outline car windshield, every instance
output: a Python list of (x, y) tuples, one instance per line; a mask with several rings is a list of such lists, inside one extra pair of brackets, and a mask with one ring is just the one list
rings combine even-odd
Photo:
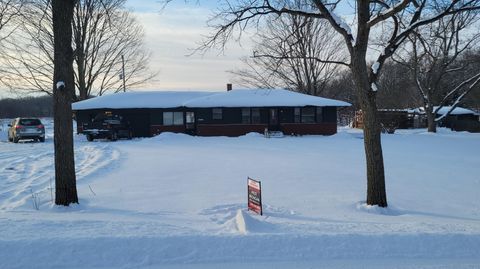
[(41, 125), (41, 124), (40, 120), (36, 119), (21, 119), (20, 118), (19, 125), (26, 126), (34, 126)]

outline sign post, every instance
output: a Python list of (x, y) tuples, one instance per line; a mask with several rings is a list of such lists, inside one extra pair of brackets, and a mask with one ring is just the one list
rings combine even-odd
[(261, 190), (261, 182), (250, 178), (248, 178), (247, 190), (248, 198), (248, 210), (252, 211), (260, 215), (263, 215), (262, 207)]

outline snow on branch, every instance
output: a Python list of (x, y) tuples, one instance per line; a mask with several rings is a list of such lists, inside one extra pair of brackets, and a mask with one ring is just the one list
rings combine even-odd
[(368, 27), (372, 27), (376, 24), (383, 21), (387, 20), (387, 19), (392, 17), (406, 8), (406, 6), (412, 2), (412, 0), (404, 0), (402, 1), (401, 1), (395, 5), (387, 9), (375, 16), (367, 22)]
[(480, 82), (480, 73), (479, 73), (464, 81), (447, 94), (442, 101), (433, 114), (437, 114), (438, 112), (444, 105), (449, 98), (457, 93), (458, 93), (459, 90), (468, 85), (467, 89), (455, 99), (454, 103), (451, 107), (448, 112), (435, 119), (435, 121), (439, 121), (450, 114), (459, 104), (461, 100), (477, 86)]
[(352, 33), (351, 28), (339, 17), (332, 11), (329, 10), (324, 3), (320, 0), (313, 0), (314, 3), (319, 10), (322, 15), (327, 19), (335, 30), (342, 35), (347, 42), (347, 47), (351, 50), (355, 44), (355, 38)]

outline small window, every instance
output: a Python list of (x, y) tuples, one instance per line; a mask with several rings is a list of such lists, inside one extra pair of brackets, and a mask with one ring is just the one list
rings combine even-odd
[(294, 122), (296, 123), (300, 123), (301, 121), (301, 112), (300, 108), (294, 108)]
[(222, 109), (220, 108), (213, 108), (212, 111), (212, 119), (215, 120), (222, 120), (223, 116), (222, 113)]
[(251, 117), (250, 108), (242, 108), (242, 122), (243, 124), (247, 124), (251, 123)]
[(184, 121), (183, 114), (183, 112), (174, 112), (173, 119), (174, 119), (173, 122), (174, 125), (183, 125)]
[(251, 111), (251, 123), (256, 124), (262, 123), (261, 122), (260, 109), (258, 108), (252, 108)]
[(163, 112), (163, 125), (173, 125), (173, 112)]
[(169, 126), (174, 125), (183, 125), (184, 120), (183, 117), (183, 112), (163, 112), (163, 125)]
[(302, 123), (315, 123), (315, 116), (316, 110), (315, 112), (315, 107), (306, 107), (302, 109), (302, 116), (301, 114)]
[(323, 108), (321, 107), (317, 107), (316, 110), (316, 122), (318, 123), (322, 123), (323, 121)]

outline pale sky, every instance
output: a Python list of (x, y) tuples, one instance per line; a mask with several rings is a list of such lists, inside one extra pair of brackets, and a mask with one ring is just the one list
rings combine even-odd
[(207, 20), (215, 9), (216, 1), (191, 1), (187, 2), (180, 0), (168, 4), (164, 9), (162, 4), (154, 0), (129, 0), (126, 5), (136, 16), (140, 23), (144, 26), (146, 37), (146, 45), (152, 52), (152, 57), (150, 63), (151, 69), (159, 72), (158, 76), (151, 84), (143, 86), (145, 89), (174, 90), (192, 89), (203, 90), (225, 90), (227, 83), (231, 82), (232, 75), (226, 72), (236, 68), (241, 64), (239, 58), (250, 54), (251, 49), (249, 39), (244, 38), (241, 44), (232, 41), (223, 53), (218, 50), (212, 50), (204, 55), (197, 54), (187, 57), (202, 39), (202, 35), (208, 34), (211, 30), (207, 26)]

